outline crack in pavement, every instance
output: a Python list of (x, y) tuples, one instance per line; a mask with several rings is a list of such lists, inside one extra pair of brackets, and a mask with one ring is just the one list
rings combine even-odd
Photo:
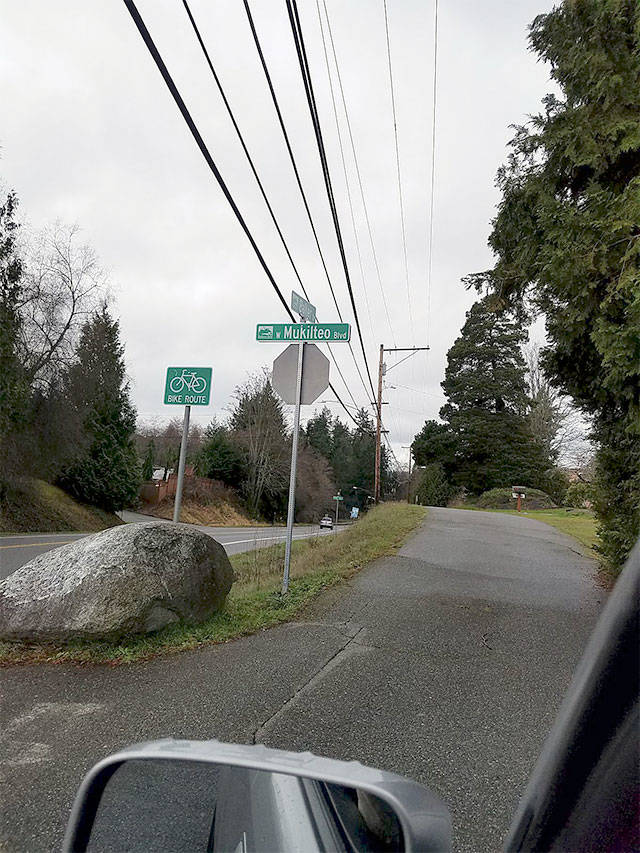
[(264, 733), (285, 711), (291, 707), (302, 694), (325, 676), (331, 670), (340, 664), (344, 656), (348, 654), (349, 647), (354, 644), (363, 648), (355, 639), (365, 630), (365, 626), (353, 625), (351, 632), (348, 623), (344, 623), (344, 631), (338, 629), (346, 638), (345, 642), (328, 658), (322, 666), (264, 721), (254, 731), (251, 741), (254, 744), (262, 743), (260, 739)]

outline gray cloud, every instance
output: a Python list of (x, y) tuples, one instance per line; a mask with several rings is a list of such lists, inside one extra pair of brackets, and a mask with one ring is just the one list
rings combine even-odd
[[(273, 360), (278, 348), (254, 342), (256, 322), (284, 320), (282, 310), (246, 240), (194, 144), (121, 2), (66, 0), (50, 3), (3, 0), (1, 171), (4, 182), (19, 192), (23, 213), (35, 227), (57, 218), (79, 223), (110, 273), (122, 327), (135, 402), (142, 417), (178, 415), (162, 404), (163, 371), (168, 364), (201, 364), (214, 366), (213, 404), (197, 414), (204, 421), (227, 406), (234, 386), (249, 372)], [(526, 48), (526, 25), (552, 4), (547, 0), (500, 1), (440, 0), (440, 20), (435, 239), (428, 356), (418, 355), (389, 375), (389, 384), (419, 389), (389, 389), (385, 417), (398, 456), (426, 418), (437, 416), (446, 351), (457, 335), (473, 297), (460, 284), (461, 276), (492, 264), (486, 241), (497, 198), (493, 176), (505, 157), (510, 123), (522, 121), (551, 87), (547, 71)], [(378, 0), (328, 1), (393, 328), (398, 345), (411, 344), (401, 245), (382, 5)], [(325, 320), (337, 319), (239, 1), (193, 2), (192, 7), (318, 313)], [(427, 333), (426, 259), (431, 131), (432, 0), (392, 0), (389, 6), (416, 344), (424, 344)], [(285, 294), (297, 283), (267, 214), (180, 3), (144, 1), (138, 6)], [(283, 2), (253, 3), (256, 21), (279, 94), (344, 317), (353, 321), (323, 188), (320, 169)], [(300, 9), (370, 366), (375, 373), (379, 343), (391, 344), (355, 183), (353, 187), (369, 309), (360, 277), (346, 199), (314, 0), (301, 0)], [(368, 402), (346, 347), (334, 348), (358, 403)], [(348, 396), (334, 370), (331, 377), (346, 401)]]

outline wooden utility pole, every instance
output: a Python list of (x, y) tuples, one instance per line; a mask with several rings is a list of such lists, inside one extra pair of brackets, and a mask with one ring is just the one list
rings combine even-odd
[(374, 496), (375, 504), (379, 503), (380, 497), (381, 440), (382, 422), (382, 392), (384, 365), (383, 361), (384, 351), (384, 345), (380, 344), (380, 350), (378, 380), (378, 387), (376, 411), (377, 415), (376, 422), (375, 470)]
[(408, 471), (407, 494), (407, 502), (411, 504), (411, 496), (410, 492), (411, 484), (411, 476), (412, 456), (412, 452), (413, 442), (408, 446), (403, 446), (402, 445), (403, 449), (409, 450)]
[[(381, 489), (381, 448), (382, 422), (382, 402), (383, 377), (387, 371), (384, 364), (384, 355), (385, 349), (382, 343), (380, 349), (378, 381), (378, 391), (376, 405), (376, 433), (374, 494), (375, 502), (379, 504)], [(388, 348), (386, 352), (406, 352), (410, 353), (388, 369), (389, 370), (396, 366), (410, 357), (417, 352), (422, 351), (426, 351), (431, 348), (427, 346), (426, 347)]]

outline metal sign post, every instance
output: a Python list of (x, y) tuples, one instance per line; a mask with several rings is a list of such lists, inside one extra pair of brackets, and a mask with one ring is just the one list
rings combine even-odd
[(178, 469), (178, 475), (176, 493), (174, 502), (173, 521), (179, 522), (184, 481), (184, 474), (189, 428), (191, 405), (209, 405), (212, 380), (212, 368), (168, 367), (166, 373), (164, 399), (164, 403), (170, 405), (185, 405)]
[(299, 433), (302, 381), (304, 350), (304, 343), (298, 343), (298, 357), (296, 387), (296, 400), (295, 405), (291, 463), (289, 490), (284, 570), (282, 588), (282, 595), (288, 592), (293, 527), (295, 512), (295, 497), (298, 441)]
[(341, 495), (339, 491), (337, 495), (332, 498), (336, 501), (336, 514), (335, 523), (338, 524), (338, 518), (340, 501), (343, 501), (344, 499)]
[(186, 405), (184, 414), (182, 435), (179, 458), (177, 486), (174, 504), (173, 522), (179, 522), (182, 498), (184, 475), (189, 428), (190, 414), (191, 405)]
[(284, 569), (282, 587), (282, 595), (286, 594), (289, 586), (292, 539), (295, 514), (295, 498), (298, 442), (300, 423), (300, 407), (315, 401), (329, 385), (329, 362), (314, 343), (346, 342), (350, 340), (350, 324), (323, 324), (303, 321), (317, 316), (315, 307), (292, 291), (292, 308), (298, 312), (303, 322), (282, 324), (265, 323), (256, 325), (256, 340), (260, 342), (286, 342), (290, 344), (273, 362), (272, 387), (285, 402), (295, 405), (288, 503)]

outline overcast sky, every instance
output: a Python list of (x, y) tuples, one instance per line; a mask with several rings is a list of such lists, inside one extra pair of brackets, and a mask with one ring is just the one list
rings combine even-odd
[[(255, 324), (288, 319), (181, 118), (126, 9), (119, 0), (0, 1), (1, 183), (18, 191), (22, 216), (36, 229), (57, 218), (80, 225), (110, 275), (136, 407), (142, 420), (183, 414), (162, 405), (164, 371), (168, 365), (212, 365), (214, 372), (212, 406), (192, 412), (202, 424), (227, 408), (233, 388), (251, 372), (273, 361), (280, 347), (255, 342)], [(462, 276), (492, 265), (486, 242), (498, 197), (493, 181), (513, 131), (508, 127), (536, 111), (550, 84), (547, 70), (527, 49), (527, 24), (553, 6), (548, 0), (440, 0), (433, 282), (429, 314), (426, 284), (432, 106), (433, 0), (388, 0), (409, 263), (412, 336), (404, 272), (382, 0), (327, 0), (391, 321), (389, 328), (374, 267), (350, 152), (346, 152), (364, 271), (363, 284), (356, 253), (330, 97), (315, 0), (298, 2), (369, 363), (375, 383), (379, 345), (431, 345), (430, 353), (417, 355), (388, 375), (384, 420), (399, 458), (426, 418), (437, 417), (447, 350), (457, 336), (473, 297), (461, 284)], [(320, 319), (338, 320), (250, 35), (241, 0), (192, 0), (193, 11)], [(219, 167), (287, 298), (297, 284), (179, 0), (141, 0), (138, 6)], [(253, 0), (254, 13), (344, 319), (353, 322), (284, 1)], [(333, 348), (358, 405), (369, 402), (346, 345)], [(332, 380), (345, 402), (352, 402), (332, 364)], [(363, 366), (354, 328), (353, 348)]]

